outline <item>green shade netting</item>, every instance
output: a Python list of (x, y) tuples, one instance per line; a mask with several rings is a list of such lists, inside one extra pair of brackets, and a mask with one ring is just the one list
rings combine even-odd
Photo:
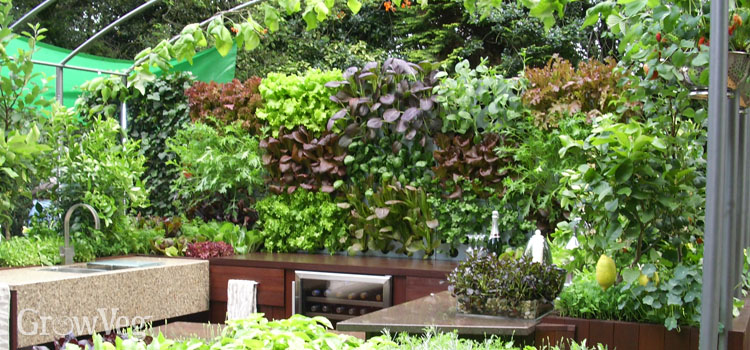
[[(173, 71), (190, 71), (201, 81), (207, 82), (214, 81), (221, 83), (228, 82), (234, 78), (236, 62), (236, 45), (224, 58), (219, 54), (215, 48), (202, 51), (196, 54), (191, 65), (185, 61), (180, 62), (172, 61)], [(123, 72), (131, 67), (135, 61), (115, 59), (79, 53), (67, 63), (67, 65), (111, 71), (119, 71)], [(87, 81), (97, 77), (98, 73), (65, 68), (63, 74), (63, 98), (65, 106), (72, 107), (80, 94), (78, 87)], [(44, 43), (37, 43), (37, 50), (33, 56), (34, 60), (56, 64), (60, 62), (72, 51)], [(14, 56), (18, 49), (29, 51), (27, 39), (21, 38), (15, 38), (5, 47), (9, 55)], [(40, 72), (47, 77), (55, 76), (55, 67), (38, 64), (34, 64), (34, 72)], [(48, 89), (44, 95), (49, 100), (55, 100), (55, 79), (50, 79), (47, 84)], [(8, 71), (3, 69), (0, 74), (7, 75)]]

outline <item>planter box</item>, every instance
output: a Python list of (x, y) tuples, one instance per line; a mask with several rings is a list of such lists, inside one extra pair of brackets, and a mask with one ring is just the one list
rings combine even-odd
[(540, 300), (529, 300), (518, 303), (512, 303), (508, 300), (495, 297), (485, 296), (473, 296), (459, 295), (457, 298), (457, 309), (460, 313), (490, 316), (498, 316), (510, 318), (527, 319), (536, 319), (553, 308), (552, 304), (546, 303)]
[[(698, 350), (699, 328), (693, 327), (681, 327), (680, 331), (674, 330), (670, 331), (660, 324), (652, 324), (603, 320), (595, 320), (553, 316), (545, 316), (537, 327), (535, 338), (540, 346), (540, 339), (553, 339), (557, 342), (561, 341), (560, 337), (566, 337), (580, 342), (585, 340), (588, 345), (599, 343), (606, 345), (609, 349), (628, 350)], [(734, 320), (729, 332), (728, 345), (728, 350), (750, 350), (750, 299), (745, 299), (745, 306)], [(561, 333), (559, 329), (547, 325), (561, 325), (574, 326), (574, 330), (568, 329), (568, 333)]]

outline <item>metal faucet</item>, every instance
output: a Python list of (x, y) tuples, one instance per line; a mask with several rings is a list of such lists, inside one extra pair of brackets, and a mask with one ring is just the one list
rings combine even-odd
[(74, 205), (68, 209), (64, 218), (64, 246), (60, 248), (60, 256), (63, 257), (63, 264), (68, 265), (73, 263), (73, 259), (75, 254), (74, 249), (70, 244), (70, 224), (69, 222), (73, 211), (79, 207), (85, 207), (91, 212), (95, 222), (95, 229), (100, 229), (100, 222), (99, 217), (95, 209), (91, 206), (87, 204), (83, 203), (79, 203)]

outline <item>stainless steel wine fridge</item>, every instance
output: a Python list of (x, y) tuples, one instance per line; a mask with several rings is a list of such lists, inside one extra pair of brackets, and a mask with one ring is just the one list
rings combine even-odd
[(293, 287), (293, 312), (309, 316), (324, 316), (334, 323), (343, 320), (366, 314), (384, 308), (392, 306), (391, 283), (392, 277), (388, 275), (371, 275), (332, 273), (308, 271), (295, 271), (295, 279)]

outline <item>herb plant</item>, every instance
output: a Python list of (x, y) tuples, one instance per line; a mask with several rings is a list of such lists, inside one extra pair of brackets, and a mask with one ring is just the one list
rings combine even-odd
[(429, 184), (433, 175), (430, 168), (434, 162), (431, 151), (435, 147), (425, 138), (418, 140), (407, 140), (400, 134), (384, 135), (376, 140), (369, 142), (358, 140), (351, 142), (348, 147), (347, 156), (344, 160), (350, 182), (357, 186), (362, 179), (372, 176), (374, 185), (394, 179), (401, 183), (416, 186), (423, 186)]
[(330, 132), (326, 132), (318, 139), (302, 125), (297, 129), (288, 131), (282, 127), (278, 134), (278, 138), (272, 137), (261, 140), (259, 147), (265, 151), (262, 157), (263, 164), (269, 172), (269, 190), (274, 193), (286, 192), (291, 193), (300, 188), (311, 191), (333, 192), (335, 188), (343, 184), (343, 178), (346, 174), (346, 168), (344, 164), (347, 150), (339, 145), (339, 136)]
[(336, 105), (327, 98), (334, 90), (324, 85), (329, 82), (341, 79), (341, 72), (337, 70), (323, 71), (316, 69), (308, 70), (304, 75), (287, 75), (279, 73), (270, 73), (261, 83), (259, 89), (265, 105), (257, 111), (257, 117), (267, 123), (270, 127), (272, 136), (278, 138), (281, 127), (290, 130), (302, 125), (314, 136), (320, 136), (325, 129), (326, 123), (336, 110)]
[[(439, 222), (438, 231), (444, 243), (448, 244), (450, 250), (454, 251), (462, 244), (466, 244), (468, 235), (481, 234), (488, 236), (491, 225), (491, 212), (500, 208), (500, 199), (496, 196), (489, 196), (485, 199), (475, 193), (471, 188), (473, 184), (466, 181), (459, 181), (463, 189), (463, 194), (458, 198), (444, 198), (441, 190), (431, 194), (428, 199), (434, 213)], [(492, 191), (491, 187), (478, 192)]]
[(61, 237), (56, 235), (42, 236), (38, 236), (34, 235), (29, 237), (15, 236), (7, 240), (0, 240), (0, 267), (13, 267), (43, 265), (54, 265), (60, 263), (59, 247), (63, 246), (63, 241)]
[(172, 189), (177, 197), (179, 207), (194, 215), (210, 219), (228, 219), (239, 224), (252, 226), (256, 219), (255, 213), (251, 209), (254, 191), (261, 189), (263, 182), (263, 169), (258, 147), (259, 142), (237, 123), (225, 126), (218, 130), (201, 123), (189, 124), (185, 129), (178, 131), (174, 138), (168, 140), (168, 148), (177, 155), (176, 159), (168, 163), (183, 174), (172, 183)]
[(372, 62), (365, 64), (362, 68), (350, 67), (343, 74), (343, 80), (329, 82), (326, 86), (339, 89), (337, 93), (329, 98), (343, 107), (328, 120), (327, 130), (343, 131), (345, 135), (342, 142), (346, 145), (352, 138), (363, 136), (368, 140), (384, 133), (403, 133), (406, 140), (414, 140), (419, 130), (424, 135), (428, 135), (440, 125), (437, 116), (438, 105), (432, 91), (438, 80), (437, 66), (424, 61), (418, 65), (396, 58), (389, 58), (382, 63)]
[(542, 300), (548, 302), (553, 301), (562, 289), (565, 277), (565, 271), (553, 265), (546, 265), (530, 261), (523, 257), (517, 259), (509, 256), (499, 257), (495, 254), (479, 250), (471, 253), (468, 258), (460, 263), (448, 276), (449, 289), (454, 296), (465, 295), (491, 296), (507, 300), (512, 303), (530, 300)]
[(347, 236), (343, 212), (332, 200), (329, 194), (318, 192), (311, 192), (303, 189), (299, 189), (293, 193), (266, 197), (257, 202), (256, 206), (259, 216), (258, 226), (263, 240), (264, 250), (271, 252), (291, 252), (304, 251), (313, 252), (325, 248), (332, 253), (343, 248), (342, 241)]

